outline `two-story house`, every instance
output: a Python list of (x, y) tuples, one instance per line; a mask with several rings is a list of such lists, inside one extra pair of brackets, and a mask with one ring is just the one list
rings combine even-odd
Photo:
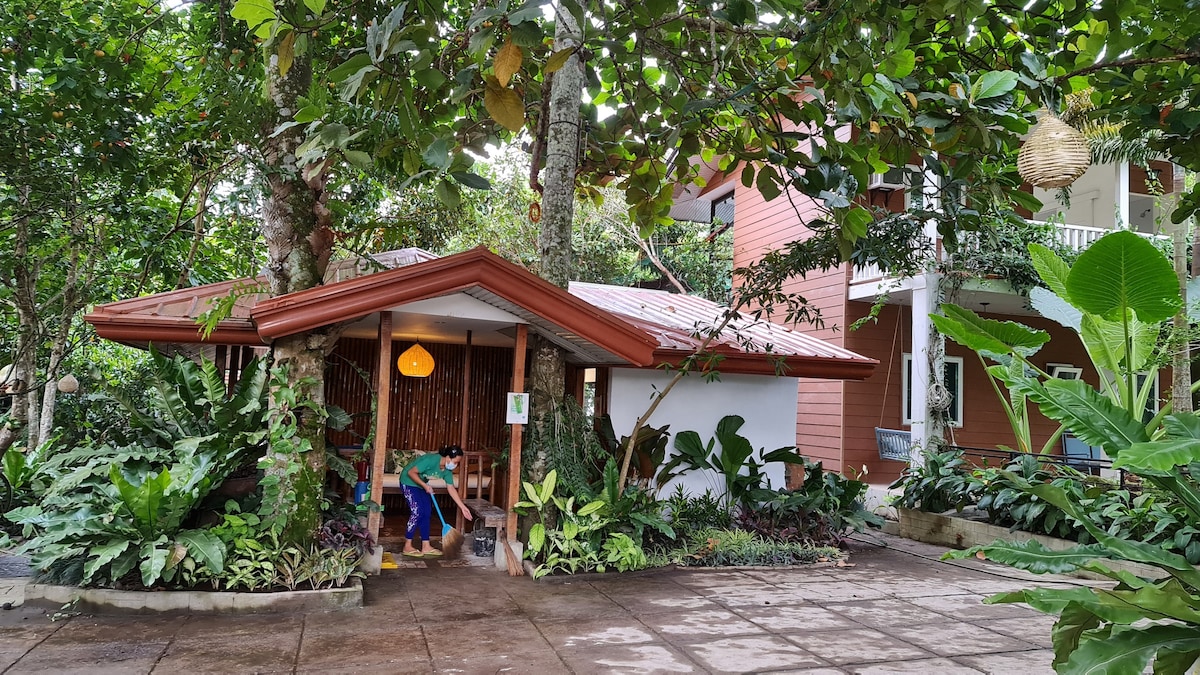
[[(1027, 295), (1017, 293), (1006, 279), (970, 275), (947, 283), (940, 271), (954, 265), (934, 265), (924, 274), (907, 278), (889, 278), (877, 269), (855, 269), (848, 263), (824, 272), (809, 272), (782, 290), (800, 294), (821, 311), (824, 327), (800, 326), (809, 334), (881, 362), (874, 375), (862, 381), (799, 380), (796, 445), (805, 456), (824, 461), (827, 468), (856, 475), (866, 471), (870, 484), (886, 484), (898, 476), (906, 462), (881, 458), (875, 428), (910, 431), (914, 451), (928, 446), (931, 425), (925, 420), (932, 327), (928, 315), (942, 302), (953, 302), (993, 319), (1018, 321), (1050, 332), (1052, 339), (1033, 359), (1059, 376), (1098, 381), (1076, 335), (1031, 310)], [(1059, 201), (1058, 191), (1032, 190), (1045, 207), (1041, 212), (1021, 214), (1031, 222), (1045, 221), (1053, 225), (1050, 236), (1067, 248), (1082, 249), (1113, 228), (1129, 227), (1148, 236), (1158, 234), (1171, 197), (1178, 190), (1172, 165), (1156, 161), (1148, 170), (1125, 164), (1094, 165), (1072, 186), (1069, 205)], [(710, 165), (705, 189), (679, 193), (675, 217), (703, 222), (715, 218), (734, 227), (734, 268), (753, 264), (767, 252), (812, 235), (802, 224), (820, 213), (818, 205), (796, 196), (765, 201), (755, 188), (742, 186), (736, 170), (723, 177)], [(950, 396), (945, 441), (965, 447), (1016, 447), (1013, 432), (977, 356), (947, 339), (944, 349), (944, 386)], [(900, 171), (873, 177), (866, 199), (897, 212), (921, 192), (903, 184)], [(1034, 411), (1033, 430), (1035, 448), (1046, 442), (1058, 427)], [(885, 303), (876, 320), (856, 330), (847, 329), (879, 300)], [(930, 241), (939, 241), (932, 225), (925, 232)], [(945, 261), (946, 254), (939, 245), (937, 255)], [(1170, 387), (1165, 374), (1160, 387)]]

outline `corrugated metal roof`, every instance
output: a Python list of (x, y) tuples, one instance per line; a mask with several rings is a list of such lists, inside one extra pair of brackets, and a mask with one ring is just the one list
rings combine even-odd
[[(724, 317), (725, 307), (699, 297), (654, 290), (576, 282), (571, 284), (570, 292), (598, 307), (617, 314), (656, 337), (664, 349), (694, 350), (703, 341), (703, 332), (716, 327)], [(727, 326), (715, 342), (728, 349), (751, 353), (850, 360), (868, 362), (872, 360), (819, 339), (765, 320), (755, 320), (744, 313)]]

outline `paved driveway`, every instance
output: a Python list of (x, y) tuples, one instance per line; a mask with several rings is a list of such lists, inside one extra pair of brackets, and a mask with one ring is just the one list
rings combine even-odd
[[(207, 616), (75, 617), (53, 621), (42, 611), (26, 607), (0, 613), (0, 665), (5, 672), (168, 673), (218, 672), (427, 673), (719, 673), (740, 672), (869, 673), (1052, 673), (1049, 634), (1052, 619), (1022, 606), (980, 604), (984, 595), (1028, 586), (1019, 573), (981, 561), (951, 564), (936, 561), (943, 549), (882, 535), (883, 546), (857, 545), (849, 567), (725, 570), (678, 570), (533, 582), (487, 568), (403, 569), (367, 581), (364, 610), (277, 616)], [(1060, 578), (1057, 583), (1084, 583)]]

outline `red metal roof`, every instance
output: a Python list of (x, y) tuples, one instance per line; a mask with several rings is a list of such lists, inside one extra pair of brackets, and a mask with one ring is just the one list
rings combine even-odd
[[(417, 301), (463, 293), (511, 313), (576, 356), (578, 363), (645, 366), (679, 362), (695, 351), (701, 341), (695, 333), (720, 321), (726, 308), (701, 298), (659, 291), (574, 282), (568, 292), (481, 248), (442, 258), (413, 248), (338, 262), (327, 272), (325, 285), (275, 298), (267, 297), (263, 277), (206, 285), (103, 305), (85, 317), (103, 338), (134, 344), (151, 342), (261, 345), (279, 337), (350, 320)], [(718, 368), (725, 373), (775, 373), (778, 360), (783, 359), (782, 372), (790, 376), (848, 379), (869, 378), (878, 362), (804, 334), (767, 322), (758, 322), (743, 316), (731, 324), (710, 349), (724, 357)], [(231, 316), (223, 320), (207, 340), (202, 339), (195, 318), (238, 287), (264, 292), (249, 292), (238, 299)]]
[[(757, 320), (740, 313), (709, 346), (710, 350), (724, 357), (718, 367), (720, 371), (736, 372), (774, 373), (777, 360), (782, 360), (782, 373), (791, 376), (826, 378), (864, 379), (872, 374), (878, 362), (819, 339), (765, 320)], [(615, 314), (653, 335), (660, 343), (654, 354), (656, 362), (677, 362), (696, 351), (706, 334), (723, 320), (727, 308), (700, 297), (655, 290), (576, 282), (570, 285), (571, 293)]]

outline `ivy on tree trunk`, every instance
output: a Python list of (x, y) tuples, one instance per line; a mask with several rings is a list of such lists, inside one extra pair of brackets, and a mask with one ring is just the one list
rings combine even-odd
[[(551, 85), (544, 179), (543, 219), (539, 237), (540, 276), (564, 289), (568, 286), (572, 271), (572, 255), (571, 240), (581, 121), (580, 109), (584, 80), (578, 53), (574, 53), (554, 75)], [(564, 395), (565, 379), (565, 355), (563, 350), (547, 340), (535, 337), (532, 341), (533, 357), (530, 372), (533, 410), (545, 412), (557, 409)], [(555, 51), (577, 48), (579, 30), (576, 22), (565, 8), (559, 8), (555, 30)], [(531, 447), (524, 455), (530, 479), (536, 482), (545, 477), (547, 458), (544, 449)], [(539, 420), (548, 420), (551, 416), (539, 416)], [(545, 439), (549, 435), (537, 434)]]

